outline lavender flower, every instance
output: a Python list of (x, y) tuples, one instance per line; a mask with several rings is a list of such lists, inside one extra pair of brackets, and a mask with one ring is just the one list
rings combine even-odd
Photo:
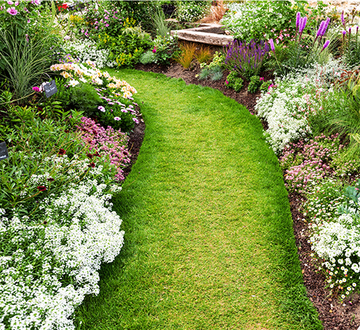
[(342, 11), (341, 18), (342, 23), (345, 28), (345, 22), (344, 15), (344, 11)]

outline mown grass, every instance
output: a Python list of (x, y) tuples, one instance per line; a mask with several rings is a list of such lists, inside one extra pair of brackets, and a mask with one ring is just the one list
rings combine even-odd
[(170, 79), (160, 75), (122, 69), (117, 76), (126, 80), (138, 90), (138, 97), (146, 124), (146, 134), (138, 159), (126, 181), (123, 190), (114, 201), (114, 207), (124, 221), (125, 245), (119, 257), (111, 264), (102, 266), (99, 297), (89, 297), (77, 312), (77, 329), (297, 329), (322, 329), (316, 311), (306, 296), (293, 235), (291, 214), (281, 172), (276, 157), (265, 143), (260, 122), (243, 107), (215, 90), (193, 85), (187, 87), (182, 80)]

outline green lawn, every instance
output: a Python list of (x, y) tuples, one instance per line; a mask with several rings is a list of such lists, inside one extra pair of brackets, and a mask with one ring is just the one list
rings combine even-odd
[(307, 298), (295, 246), (289, 202), (276, 156), (265, 142), (260, 121), (242, 106), (215, 90), (194, 85), (188, 86), (181, 80), (170, 79), (162, 75), (122, 69), (116, 76), (128, 82), (138, 90), (137, 99), (141, 106), (146, 125), (145, 138), (137, 161), (123, 186), (123, 190), (114, 201), (115, 210), (122, 216), (125, 233), (125, 245), (119, 257), (111, 264), (102, 266), (99, 297), (89, 297), (77, 312), (77, 329), (255, 329), (322, 329), (316, 311)]

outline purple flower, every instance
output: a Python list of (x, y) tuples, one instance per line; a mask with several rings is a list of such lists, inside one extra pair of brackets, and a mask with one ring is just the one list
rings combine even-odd
[(103, 106), (99, 106), (98, 108), (101, 112), (105, 112), (105, 108)]
[(344, 29), (342, 32), (343, 36), (347, 35), (346, 34), (346, 31)]
[(270, 39), (269, 42), (270, 46), (272, 51), (275, 52), (275, 48), (274, 44), (273, 39)]
[(305, 17), (301, 18), (301, 19), (299, 27), (299, 32), (302, 33), (306, 25), (307, 21), (307, 17)]
[(328, 47), (330, 43), (330, 40), (326, 40), (326, 42), (325, 42), (323, 47), (322, 50), (322, 51)]
[(301, 13), (299, 11), (296, 15), (296, 29), (300, 28), (299, 27), (299, 25), (301, 17)]
[(121, 118), (119, 117), (114, 117), (114, 120), (117, 121), (121, 120)]
[(344, 11), (342, 11), (341, 18), (342, 23), (345, 27)]
[(316, 37), (322, 36), (323, 30), (326, 23), (325, 21), (322, 21), (319, 27), (317, 32)]
[(8, 7), (7, 11), (9, 14), (14, 16), (17, 15), (18, 11), (13, 7), (9, 8)]

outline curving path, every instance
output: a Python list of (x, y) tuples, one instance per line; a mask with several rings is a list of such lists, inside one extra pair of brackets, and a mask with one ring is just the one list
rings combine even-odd
[(126, 181), (122, 192), (114, 203), (116, 209), (122, 216), (126, 242), (121, 254), (112, 265), (104, 265), (101, 277), (100, 295), (87, 300), (77, 313), (78, 329), (212, 329), (321, 329), (315, 310), (306, 297), (293, 235), (291, 214), (280, 168), (276, 157), (265, 143), (260, 122), (242, 106), (215, 90), (193, 85), (187, 86), (182, 80), (170, 79), (162, 75), (129, 70), (117, 72), (118, 77), (127, 81), (138, 90), (137, 99), (141, 105), (147, 128), (138, 159)]

